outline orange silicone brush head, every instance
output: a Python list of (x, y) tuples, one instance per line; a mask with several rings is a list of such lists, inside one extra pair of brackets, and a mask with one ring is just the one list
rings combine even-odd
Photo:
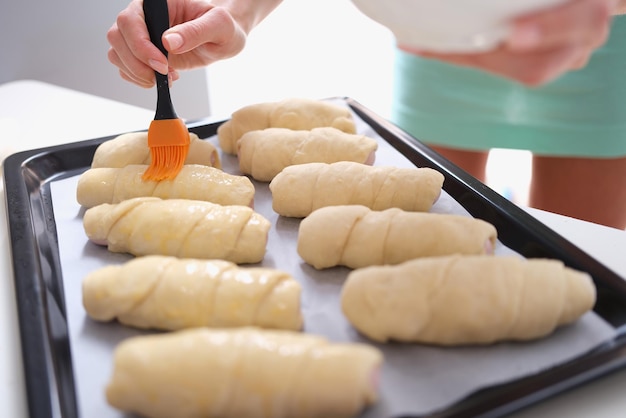
[[(155, 72), (157, 92), (157, 107), (154, 119), (151, 123), (148, 132), (148, 144), (151, 155), (151, 163), (143, 175), (143, 180), (161, 181), (174, 178), (181, 170), (188, 154), (190, 141), (189, 133), (183, 121), (176, 116), (171, 100), (168, 75)], [(169, 28), (169, 17), (167, 0), (144, 0), (143, 5), (146, 24), (152, 42), (167, 58), (167, 51), (164, 47), (161, 39), (163, 32)]]
[(143, 180), (147, 180), (160, 181), (174, 178), (179, 173), (183, 166), (188, 153), (190, 141), (189, 133), (185, 124), (181, 119), (156, 119), (151, 122), (148, 132), (148, 144), (150, 149), (151, 159), (151, 163), (142, 176)]

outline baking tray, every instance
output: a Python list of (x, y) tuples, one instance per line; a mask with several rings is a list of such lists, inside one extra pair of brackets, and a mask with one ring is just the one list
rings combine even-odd
[[(4, 178), (15, 285), (28, 407), (31, 417), (38, 418), (79, 416), (62, 272), (50, 186), (51, 182), (76, 175), (89, 167), (95, 150), (99, 144), (117, 135), (22, 152), (8, 157), (4, 163)], [(626, 363), (626, 338), (623, 331), (626, 320), (626, 282), (618, 275), (518, 207), (460, 169), (413, 137), (351, 98), (342, 98), (349, 107), (383, 139), (417, 166), (432, 167), (445, 175), (444, 190), (474, 216), (496, 225), (500, 242), (527, 258), (544, 257), (560, 259), (568, 266), (591, 273), (598, 290), (598, 298), (594, 311), (617, 330), (614, 338), (586, 354), (547, 370), (504, 384), (484, 389), (429, 417), (502, 416), (558, 393), (623, 367)], [(223, 120), (202, 119), (188, 124), (189, 129), (203, 139), (213, 136)]]

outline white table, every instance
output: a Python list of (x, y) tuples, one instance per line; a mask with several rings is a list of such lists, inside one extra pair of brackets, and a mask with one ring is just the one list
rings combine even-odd
[[(25, 80), (0, 85), (0, 158), (4, 159), (9, 153), (105, 136), (127, 131), (146, 129), (154, 115), (154, 111), (145, 109), (39, 82)], [(1, 416), (16, 418), (28, 416), (25, 396), (20, 343), (7, 227), (4, 185), (0, 182), (0, 234), (0, 404), (3, 410)]]
[[(0, 85), (0, 159), (12, 152), (84, 140), (133, 130), (146, 129), (154, 114), (153, 110), (145, 109), (39, 82), (26, 80)], [(4, 416), (16, 418), (28, 416), (27, 411), (19, 336), (6, 217), (4, 189), (0, 184), (0, 230), (2, 234), (0, 242), (0, 336), (0, 403)], [(584, 386), (540, 403), (516, 414), (517, 418), (544, 417), (626, 417), (626, 369), (590, 383)], [(626, 278), (626, 232), (528, 208), (531, 214), (621, 275)]]

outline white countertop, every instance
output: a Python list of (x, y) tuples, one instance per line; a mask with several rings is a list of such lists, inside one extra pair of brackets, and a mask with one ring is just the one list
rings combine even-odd
[[(0, 159), (14, 152), (51, 146), (135, 130), (146, 129), (154, 116), (154, 111), (133, 106), (40, 82), (24, 80), (0, 85)], [(0, 404), (3, 410), (2, 416), (16, 418), (28, 416), (25, 394), (20, 343), (6, 215), (4, 184), (0, 181), (0, 229), (1, 233), (0, 250), (0, 331)]]
[[(36, 81), (24, 80), (0, 85), (0, 159), (13, 152), (84, 140), (133, 130), (146, 129), (153, 117), (154, 111), (125, 104)], [(3, 416), (19, 418), (28, 416), (25, 396), (21, 354), (7, 225), (4, 189), (0, 183), (1, 196), (0, 209), (0, 230), (2, 234), (0, 245), (0, 302), (0, 403), (3, 409)], [(626, 417), (626, 369), (547, 400), (514, 415), (519, 418), (542, 417)], [(528, 209), (530, 213), (541, 221), (622, 276), (626, 278), (626, 232), (538, 210)]]

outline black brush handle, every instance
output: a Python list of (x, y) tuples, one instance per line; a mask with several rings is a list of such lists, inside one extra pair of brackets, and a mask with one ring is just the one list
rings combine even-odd
[[(145, 19), (151, 42), (168, 58), (168, 53), (162, 42), (162, 35), (169, 27), (169, 17), (167, 0), (143, 0), (143, 7)], [(176, 119), (177, 117), (171, 101), (168, 76), (155, 71), (157, 94), (158, 95), (156, 112), (154, 120), (167, 119)]]

